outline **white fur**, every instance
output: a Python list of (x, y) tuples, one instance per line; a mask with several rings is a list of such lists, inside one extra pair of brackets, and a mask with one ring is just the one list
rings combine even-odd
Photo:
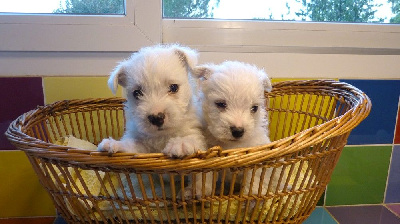
[[(211, 64), (207, 65), (199, 66), (195, 69), (194, 76), (200, 79), (199, 84), (201, 91), (201, 99), (205, 130), (204, 131), (209, 147), (218, 145), (225, 149), (257, 146), (266, 144), (270, 142), (268, 130), (268, 122), (265, 107), (265, 99), (264, 95), (265, 91), (271, 91), (272, 87), (270, 80), (265, 72), (252, 65), (234, 61), (228, 61), (218, 65)], [(252, 194), (257, 194), (260, 185), (262, 188), (261, 194), (265, 194), (268, 188), (268, 182), (271, 177), (272, 172), (272, 168), (266, 170), (264, 178), (264, 182), (260, 184), (262, 169), (256, 169), (253, 184)], [(244, 186), (244, 193), (248, 195), (250, 186), (252, 171), (248, 171)], [(244, 128), (243, 136), (239, 137), (234, 137), (230, 127)], [(276, 187), (277, 178), (274, 176), (272, 186), (273, 192)], [(226, 104), (226, 108), (223, 109), (215, 104), (222, 102)], [(256, 112), (252, 111), (253, 106), (259, 107)], [(277, 169), (276, 173), (280, 173)]]
[[(110, 153), (122, 152), (141, 153), (157, 153), (161, 152), (171, 157), (181, 157), (194, 153), (198, 150), (206, 150), (204, 137), (201, 132), (201, 124), (194, 108), (192, 91), (189, 78), (189, 74), (197, 62), (197, 52), (191, 49), (177, 45), (158, 45), (141, 49), (128, 59), (120, 63), (111, 74), (108, 81), (109, 88), (115, 93), (119, 85), (124, 88), (127, 100), (125, 105), (126, 129), (123, 137), (118, 141), (111, 138), (105, 139), (98, 146), (98, 151), (106, 151)], [(164, 114), (163, 123), (159, 126), (151, 123), (149, 116), (160, 114)], [(179, 87), (177, 92), (172, 92), (170, 87), (175, 84)], [(140, 96), (133, 94), (140, 89)]]

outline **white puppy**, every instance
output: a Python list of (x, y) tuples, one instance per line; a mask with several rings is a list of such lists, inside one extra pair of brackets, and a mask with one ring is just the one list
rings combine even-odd
[[(252, 65), (234, 61), (227, 61), (218, 65), (208, 65), (198, 66), (195, 70), (194, 75), (200, 79), (199, 84), (202, 96), (201, 97), (202, 107), (205, 125), (204, 133), (209, 147), (218, 145), (225, 149), (257, 146), (266, 144), (270, 142), (268, 130), (268, 122), (265, 107), (265, 91), (271, 91), (272, 87), (270, 80), (265, 72)], [(265, 194), (268, 188), (268, 183), (271, 177), (272, 168), (268, 168), (265, 173), (265, 177), (261, 178), (262, 169), (256, 169), (252, 187), (251, 194), (257, 194), (260, 186), (263, 194)], [(245, 194), (249, 194), (252, 171), (249, 171), (246, 175), (246, 179), (243, 188)], [(277, 178), (272, 179), (272, 187), (270, 191), (274, 191), (276, 186)], [(230, 178), (228, 174), (228, 182)], [(263, 179), (263, 183), (259, 182)]]
[(120, 63), (111, 74), (107, 82), (114, 95), (119, 84), (124, 88), (127, 100), (125, 105), (126, 129), (123, 137), (118, 141), (111, 138), (105, 139), (98, 145), (98, 151), (106, 151), (110, 153), (123, 152), (146, 153), (162, 153), (171, 157), (181, 157), (194, 153), (198, 150), (206, 150), (204, 137), (201, 132), (201, 124), (194, 108), (192, 88), (189, 81), (190, 73), (197, 62), (197, 52), (191, 49), (177, 45), (158, 45), (156, 46), (142, 48), (128, 59)]

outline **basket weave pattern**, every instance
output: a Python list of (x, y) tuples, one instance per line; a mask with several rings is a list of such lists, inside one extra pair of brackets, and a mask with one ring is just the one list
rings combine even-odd
[[(33, 110), (22, 115), (12, 123), (6, 133), (9, 140), (19, 149), (25, 151), (42, 184), (51, 196), (58, 211), (68, 223), (92, 222), (97, 223), (206, 223), (301, 223), (311, 214), (327, 185), (351, 130), (367, 117), (371, 108), (371, 103), (368, 97), (358, 89), (345, 83), (326, 80), (314, 80), (310, 81), (292, 81), (276, 83), (271, 93), (266, 93), (267, 107), (270, 123), (271, 144), (249, 148), (223, 149), (217, 146), (181, 159), (170, 159), (160, 153), (144, 154), (121, 153), (111, 154), (56, 144), (62, 138), (70, 135), (97, 145), (103, 138), (111, 136), (116, 139), (122, 136), (124, 129), (124, 99), (116, 98), (61, 101)], [(261, 170), (263, 174), (268, 170), (278, 177), (279, 189), (269, 188), (265, 195), (259, 190), (257, 194), (243, 192), (244, 177), (251, 174), (253, 178), (262, 178), (260, 182), (268, 183), (268, 179), (255, 175), (256, 170)], [(203, 184), (212, 184), (213, 190), (210, 196), (203, 193), (201, 197), (184, 198), (182, 194), (186, 188), (195, 191), (187, 179), (192, 179), (193, 184), (201, 180)], [(208, 172), (212, 173), (212, 180), (204, 181)]]

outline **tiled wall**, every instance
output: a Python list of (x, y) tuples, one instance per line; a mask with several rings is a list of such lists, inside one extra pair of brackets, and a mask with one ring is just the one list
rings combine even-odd
[[(375, 207), (382, 210), (382, 204), (399, 214), (400, 210), (399, 206), (392, 203), (400, 203), (400, 124), (395, 125), (399, 117), (400, 80), (340, 80), (349, 83), (361, 89), (371, 98), (373, 105), (370, 116), (353, 131), (343, 152), (324, 196), (320, 201), (319, 205), (325, 205), (331, 214), (340, 213), (340, 205), (347, 205), (372, 204), (368, 211), (374, 212)], [(107, 77), (30, 77), (28, 78), (0, 78), (0, 132), (4, 133), (10, 122), (23, 113), (42, 105), (59, 100), (82, 98), (112, 97), (112, 95), (106, 84)], [(4, 136), (0, 136), (0, 189), (0, 218), (10, 217), (55, 216), (55, 211), (48, 196), (40, 184), (23, 152), (14, 150)], [(331, 217), (320, 216), (324, 223), (331, 223)], [(314, 212), (323, 214), (325, 209), (319, 208)], [(117, 95), (122, 95), (120, 90)]]

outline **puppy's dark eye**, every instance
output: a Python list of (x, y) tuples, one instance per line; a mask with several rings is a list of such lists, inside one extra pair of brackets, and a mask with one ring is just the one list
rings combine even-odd
[(252, 113), (256, 113), (258, 110), (258, 106), (256, 105), (251, 107), (251, 111)]
[(227, 105), (225, 101), (216, 101), (215, 103), (216, 107), (220, 109), (221, 110), (225, 110), (227, 107)]
[(177, 84), (171, 84), (169, 87), (169, 92), (172, 93), (177, 93), (179, 89), (179, 85)]
[(139, 100), (143, 95), (143, 93), (141, 89), (138, 89), (133, 91), (133, 95), (136, 100)]

